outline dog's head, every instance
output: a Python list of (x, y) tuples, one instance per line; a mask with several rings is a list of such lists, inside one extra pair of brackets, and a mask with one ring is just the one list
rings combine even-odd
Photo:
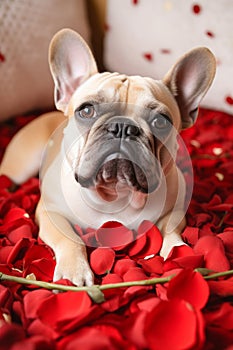
[(56, 34), (51, 43), (49, 57), (51, 70), (55, 84), (55, 106), (70, 118), (74, 117), (77, 130), (77, 145), (73, 175), (81, 186), (95, 189), (102, 198), (109, 201), (115, 200), (119, 193), (135, 192), (139, 202), (142, 197), (156, 189), (160, 182), (161, 170), (166, 174), (173, 163), (177, 147), (176, 137), (180, 130), (190, 126), (195, 122), (198, 112), (198, 106), (211, 84), (215, 74), (215, 59), (212, 53), (206, 48), (196, 48), (180, 58), (161, 81), (135, 76), (128, 76), (116, 73), (98, 73), (96, 63), (88, 46), (78, 34), (68, 29), (64, 29)]

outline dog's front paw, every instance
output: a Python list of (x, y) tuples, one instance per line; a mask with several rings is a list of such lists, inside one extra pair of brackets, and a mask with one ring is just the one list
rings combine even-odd
[(78, 286), (82, 286), (84, 285), (89, 286), (93, 285), (94, 281), (94, 277), (87, 260), (85, 252), (84, 252), (78, 248), (76, 249), (73, 248), (72, 251), (66, 251), (66, 249), (62, 250), (64, 251), (59, 250), (55, 252), (56, 256), (56, 265), (54, 273), (54, 281), (61, 279), (68, 279), (74, 284)]
[(179, 235), (175, 233), (170, 233), (172, 234), (165, 235), (165, 238), (164, 236), (162, 247), (160, 251), (160, 256), (162, 256), (166, 260), (169, 255), (169, 254), (173, 248), (173, 247), (177, 246), (186, 245), (183, 241), (180, 235)]

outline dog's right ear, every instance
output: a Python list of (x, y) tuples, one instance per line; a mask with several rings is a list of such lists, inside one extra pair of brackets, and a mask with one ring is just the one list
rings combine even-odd
[(63, 29), (55, 34), (50, 44), (49, 53), (49, 62), (51, 71), (55, 85), (55, 90), (54, 94), (55, 100), (55, 104), (58, 110), (65, 112), (70, 99), (75, 90), (87, 79), (98, 71), (95, 60), (90, 49), (82, 37), (74, 31), (70, 29)]

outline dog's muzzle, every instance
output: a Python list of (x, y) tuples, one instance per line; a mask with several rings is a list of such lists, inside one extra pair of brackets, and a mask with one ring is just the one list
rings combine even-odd
[(142, 129), (131, 120), (127, 118), (114, 118), (104, 125), (104, 134), (87, 150), (75, 175), (76, 179), (82, 186), (87, 188), (95, 186), (100, 193), (102, 192), (110, 194), (115, 193), (116, 189), (129, 189), (145, 193), (149, 193), (155, 190), (159, 183), (159, 171), (158, 162), (155, 157), (150, 142), (146, 137)]

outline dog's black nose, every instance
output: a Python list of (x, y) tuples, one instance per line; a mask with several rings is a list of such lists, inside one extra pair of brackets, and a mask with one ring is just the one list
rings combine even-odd
[(116, 121), (109, 123), (107, 127), (107, 131), (115, 138), (130, 138), (139, 136), (140, 132), (140, 128), (137, 126), (133, 124), (129, 124), (124, 122), (119, 122)]

